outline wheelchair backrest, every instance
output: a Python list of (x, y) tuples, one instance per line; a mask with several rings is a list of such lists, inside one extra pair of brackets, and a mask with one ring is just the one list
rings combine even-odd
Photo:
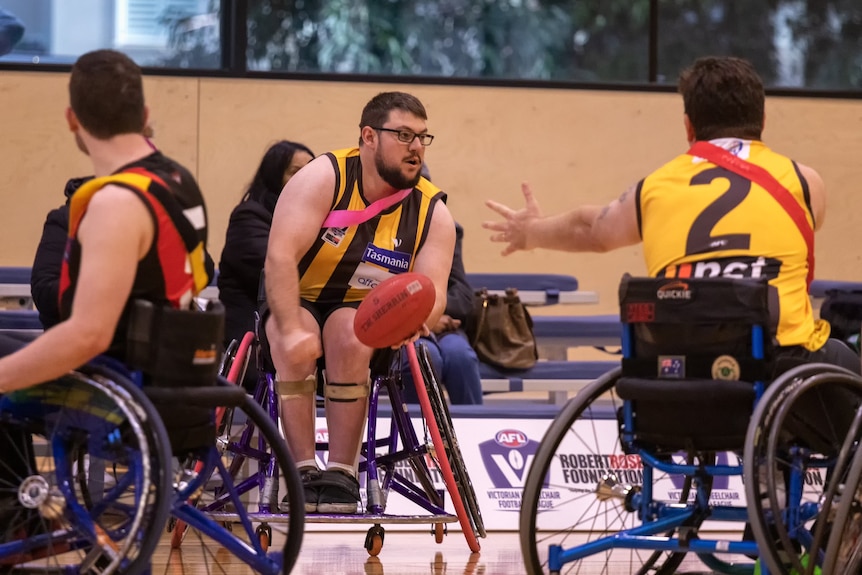
[(134, 300), (127, 335), (127, 351), (126, 362), (131, 368), (141, 371), (145, 376), (147, 384), (164, 387), (201, 386), (215, 384), (219, 364), (223, 350), (224, 328), (224, 308), (218, 300), (209, 301), (205, 310), (182, 310), (158, 305), (142, 300)]
[(623, 343), (623, 375), (644, 378), (690, 379), (694, 378), (762, 381), (767, 373), (769, 329), (768, 286), (766, 281), (747, 279), (715, 278), (682, 279), (676, 278), (637, 278), (626, 275), (622, 280), (619, 290), (620, 315), (624, 326)]

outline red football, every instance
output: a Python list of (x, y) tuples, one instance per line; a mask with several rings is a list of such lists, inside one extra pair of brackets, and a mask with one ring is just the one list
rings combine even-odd
[(428, 277), (420, 273), (406, 272), (385, 280), (372, 289), (358, 307), (354, 322), (354, 332), (361, 343), (373, 348), (386, 348), (405, 340), (419, 330), (432, 310), (436, 299), (436, 295), (433, 283)]

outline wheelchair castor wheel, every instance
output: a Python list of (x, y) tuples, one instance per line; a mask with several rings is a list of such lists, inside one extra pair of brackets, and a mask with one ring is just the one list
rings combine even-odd
[(447, 530), (445, 524), (441, 523), (434, 523), (432, 529), (432, 533), (437, 544), (442, 544), (445, 534), (446, 536)]
[(385, 533), (384, 528), (378, 524), (376, 524), (368, 530), (365, 542), (365, 547), (370, 556), (376, 557), (382, 549)]
[(262, 549), (265, 553), (267, 551), (272, 541), (272, 530), (269, 524), (264, 523), (260, 525), (256, 528), (256, 535)]

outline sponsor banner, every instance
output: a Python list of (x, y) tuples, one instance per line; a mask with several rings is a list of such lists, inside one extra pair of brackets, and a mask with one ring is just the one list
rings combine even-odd
[[(581, 420), (563, 441), (545, 479), (538, 506), (542, 512), (541, 525), (545, 528), (570, 528), (575, 518), (584, 517), (584, 530), (632, 527), (636, 519), (635, 514), (626, 513), (615, 500), (605, 503), (613, 511), (597, 515), (595, 490), (604, 475), (612, 475), (618, 483), (641, 486), (645, 471), (639, 456), (621, 452), (616, 422), (612, 420)], [(524, 484), (542, 438), (551, 423), (551, 419), (481, 419), (455, 418), (453, 424), (487, 530), (517, 530)], [(710, 500), (712, 505), (745, 506), (745, 495), (741, 477), (737, 476), (715, 476)], [(684, 477), (656, 471), (654, 481), (654, 500), (679, 503), (683, 496)], [(390, 489), (386, 505), (386, 513), (396, 515), (428, 515), (427, 511)], [(805, 476), (806, 499), (815, 500), (824, 486), (825, 472), (814, 470)], [(370, 525), (359, 523), (337, 524), (312, 524), (306, 527), (311, 530), (367, 530)], [(430, 530), (430, 522), (419, 520), (408, 525), (384, 524), (385, 529), (402, 530)], [(446, 491), (441, 474), (430, 459), (425, 457), (436, 490)], [(394, 469), (403, 477), (415, 482), (417, 474), (407, 462), (399, 462)], [(724, 531), (742, 529), (742, 525), (708, 522), (702, 528)], [(718, 453), (717, 464), (739, 465), (739, 457), (732, 453)], [(317, 441), (328, 441), (325, 418), (317, 418)], [(390, 428), (389, 419), (378, 419), (378, 440), (388, 435)], [(425, 436), (424, 421), (413, 417), (412, 423), (421, 442)], [(367, 501), (366, 477), (361, 473), (360, 482), (364, 508)], [(317, 452), (318, 466), (326, 468), (326, 452)], [(444, 496), (446, 512), (455, 513), (447, 492)], [(449, 523), (449, 531), (460, 531), (459, 523)], [(386, 448), (378, 448), (380, 454), (386, 453)], [(693, 500), (693, 491), (688, 497)]]

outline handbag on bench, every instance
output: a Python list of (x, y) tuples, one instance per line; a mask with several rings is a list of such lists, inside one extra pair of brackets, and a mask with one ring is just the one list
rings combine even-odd
[(489, 294), (487, 289), (477, 290), (474, 301), (474, 320), (468, 331), (470, 342), (482, 362), (504, 369), (528, 369), (534, 366), (538, 359), (537, 346), (532, 327), (532, 319), (520, 299), (515, 288), (508, 288), (504, 296)]

